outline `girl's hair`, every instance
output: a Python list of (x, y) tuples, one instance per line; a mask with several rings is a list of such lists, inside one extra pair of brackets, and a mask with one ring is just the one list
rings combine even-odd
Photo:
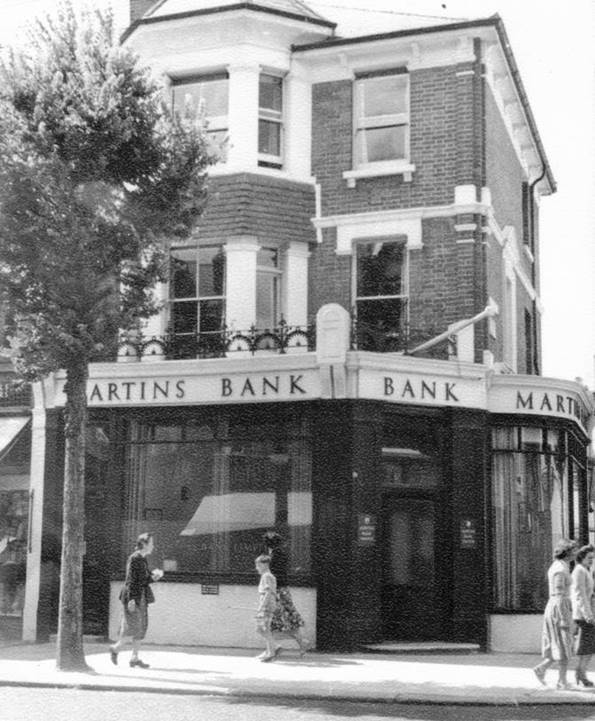
[(576, 541), (569, 539), (561, 539), (556, 545), (554, 549), (553, 555), (555, 559), (563, 560), (564, 559), (571, 555), (578, 545)]
[(584, 559), (589, 553), (593, 553), (595, 551), (595, 547), (590, 544), (581, 547), (578, 551), (576, 555), (575, 559), (577, 563), (581, 563)]
[(148, 545), (149, 541), (153, 536), (153, 534), (149, 532), (146, 532), (139, 535), (136, 542), (136, 548), (141, 549)]
[(277, 548), (282, 545), (283, 541), (283, 537), (278, 533), (274, 531), (268, 531), (263, 535), (263, 539), (266, 546), (273, 549)]
[(271, 558), (269, 555), (264, 554), (258, 556), (255, 561), (257, 563), (263, 564), (269, 566), (270, 566)]

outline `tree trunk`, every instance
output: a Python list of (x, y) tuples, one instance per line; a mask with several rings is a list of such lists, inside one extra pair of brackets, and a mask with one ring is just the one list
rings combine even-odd
[(83, 645), (82, 586), (82, 569), (84, 549), (84, 525), (85, 519), (84, 504), (85, 438), (87, 410), (86, 392), (88, 369), (86, 362), (80, 362), (67, 368), (65, 415), (65, 460), (62, 543), (57, 654), (57, 669), (67, 671), (82, 671), (89, 670), (85, 660)]

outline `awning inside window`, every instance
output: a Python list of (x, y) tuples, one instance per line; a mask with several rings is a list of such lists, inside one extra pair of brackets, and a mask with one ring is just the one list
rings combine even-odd
[(20, 435), (24, 430), (30, 420), (30, 416), (14, 416), (10, 417), (0, 417), (0, 461), (5, 458), (8, 453), (14, 445)]

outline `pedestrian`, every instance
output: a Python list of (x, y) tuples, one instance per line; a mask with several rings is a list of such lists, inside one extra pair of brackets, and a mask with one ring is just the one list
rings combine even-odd
[(111, 661), (116, 666), (118, 662), (118, 654), (125, 642), (125, 637), (132, 636), (132, 654), (129, 663), (130, 667), (148, 668), (149, 664), (142, 661), (139, 657), (140, 642), (145, 638), (148, 626), (148, 605), (154, 602), (154, 595), (149, 583), (161, 579), (164, 572), (160, 569), (149, 570), (147, 558), (154, 550), (154, 541), (152, 533), (143, 533), (138, 536), (135, 550), (128, 558), (126, 566), (126, 573), (124, 585), (119, 596), (122, 606), (122, 613), (117, 642), (109, 647)]
[(544, 612), (542, 632), (542, 653), (543, 661), (533, 669), (535, 675), (541, 684), (545, 685), (545, 672), (553, 663), (558, 662), (558, 676), (557, 689), (566, 689), (570, 687), (567, 680), (567, 670), (569, 661), (572, 655), (572, 608), (570, 598), (571, 577), (570, 564), (576, 554), (577, 544), (574, 540), (563, 539), (556, 546), (554, 550), (554, 559), (547, 572), (549, 592), (549, 598)]
[(586, 673), (591, 657), (595, 651), (595, 619), (593, 603), (594, 580), (592, 573), (592, 566), (595, 555), (595, 547), (590, 544), (580, 548), (576, 555), (576, 563), (572, 573), (571, 599), (573, 615), (576, 631), (576, 645), (575, 652), (578, 657), (578, 661), (575, 673), (575, 677), (577, 685), (581, 684), (586, 687), (593, 687), (594, 683), (588, 679)]
[(265, 651), (258, 656), (263, 662), (267, 662), (271, 661), (276, 657), (273, 638), (271, 630), (271, 621), (276, 605), (276, 591), (277, 589), (276, 580), (270, 569), (271, 558), (267, 555), (261, 555), (256, 558), (255, 563), (256, 570), (260, 575), (260, 579), (258, 590), (260, 598), (256, 616), (256, 627), (257, 631), (265, 640)]
[[(309, 650), (309, 642), (304, 638), (302, 630), (305, 625), (303, 619), (294, 604), (288, 584), (288, 556), (284, 546), (284, 539), (280, 534), (274, 531), (268, 531), (263, 538), (268, 554), (271, 558), (271, 570), (277, 581), (277, 605), (272, 619), (271, 628), (273, 634), (282, 635), (290, 635), (298, 644), (301, 657)], [(281, 646), (276, 646), (277, 656), (281, 651)]]

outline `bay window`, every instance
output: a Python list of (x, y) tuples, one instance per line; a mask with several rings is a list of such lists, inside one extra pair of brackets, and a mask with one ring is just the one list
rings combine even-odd
[(260, 330), (275, 328), (280, 319), (280, 294), (281, 282), (280, 251), (276, 248), (261, 248), (257, 254), (256, 299), (256, 328)]
[(173, 356), (178, 357), (221, 355), (222, 343), (221, 334), (225, 319), (225, 255), (221, 243), (210, 245), (199, 245), (173, 246), (170, 250), (170, 282), (171, 334), (173, 338)]
[(176, 79), (172, 80), (172, 102), (174, 109), (183, 115), (188, 115), (198, 121), (205, 123), (207, 135), (212, 151), (217, 154), (220, 162), (225, 162), (227, 157), (229, 89), (229, 82), (227, 72), (207, 75)]
[(258, 161), (259, 166), (280, 168), (282, 164), (283, 122), (283, 78), (275, 75), (261, 73), (259, 80)]

